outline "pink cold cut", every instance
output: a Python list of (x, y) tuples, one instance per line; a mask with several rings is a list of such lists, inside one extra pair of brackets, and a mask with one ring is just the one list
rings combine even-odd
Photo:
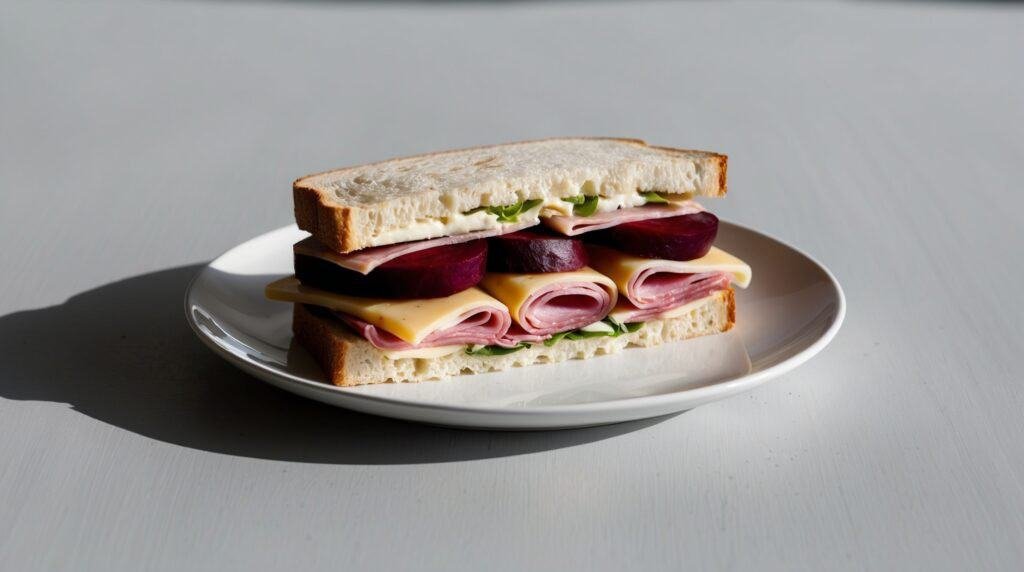
[(346, 254), (338, 253), (326, 248), (312, 237), (305, 239), (294, 245), (294, 252), (327, 260), (347, 269), (366, 274), (384, 263), (402, 256), (432, 248), (462, 243), (513, 232), (536, 225), (537, 221), (527, 223), (512, 223), (504, 224), (499, 228), (476, 231), (456, 236), (449, 236), (368, 248)]
[(632, 310), (620, 319), (626, 322), (644, 321), (656, 318), (668, 311), (708, 296), (714, 292), (729, 288), (732, 276), (725, 272), (710, 272), (694, 274), (684, 274), (654, 267), (640, 272), (630, 280), (629, 291), (624, 293)]
[(574, 236), (588, 232), (612, 227), (624, 223), (686, 215), (704, 211), (701, 205), (693, 201), (684, 201), (665, 204), (655, 204), (604, 212), (599, 212), (587, 217), (577, 216), (550, 216), (542, 219), (545, 225), (567, 236)]
[(428, 348), (452, 345), (464, 345), (475, 344), (484, 345), (501, 344), (506, 338), (506, 334), (512, 325), (511, 317), (505, 309), (488, 306), (483, 306), (460, 315), (457, 325), (433, 332), (418, 344), (412, 344), (401, 339), (389, 332), (349, 314), (337, 312), (339, 318), (379, 349), (388, 350), (402, 350)]
[(595, 282), (585, 281), (553, 283), (532, 293), (519, 309), (519, 326), (524, 334), (547, 337), (555, 333), (576, 329), (596, 322), (604, 318), (616, 303), (616, 295)]
[(540, 335), (528, 333), (518, 324), (513, 323), (511, 327), (505, 335), (497, 344), (506, 347), (513, 347), (522, 342), (531, 343), (536, 343), (544, 341), (550, 337), (548, 334)]

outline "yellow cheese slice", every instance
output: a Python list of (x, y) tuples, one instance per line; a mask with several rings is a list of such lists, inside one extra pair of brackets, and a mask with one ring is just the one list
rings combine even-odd
[(433, 332), (451, 327), (458, 323), (460, 315), (482, 307), (493, 307), (503, 312), (508, 310), (503, 304), (476, 287), (443, 298), (400, 300), (366, 298), (343, 295), (303, 285), (294, 276), (290, 276), (276, 281), (267, 286), (265, 292), (267, 297), (274, 300), (300, 303), (320, 306), (350, 314), (391, 333), (410, 344), (418, 344)]
[(609, 313), (607, 317), (619, 323), (626, 323), (630, 321), (630, 315), (637, 310), (630, 304), (624, 300), (618, 303)]
[(618, 293), (613, 281), (606, 276), (588, 267), (584, 267), (580, 270), (569, 272), (539, 273), (533, 274), (501, 273), (487, 273), (479, 286), (506, 305), (515, 321), (520, 324), (520, 311), (523, 305), (532, 294), (540, 289), (555, 283), (570, 282), (593, 282), (598, 284), (608, 291), (611, 297), (613, 306), (617, 299)]
[(599, 272), (611, 278), (622, 292), (628, 295), (628, 286), (632, 278), (642, 271), (654, 267), (680, 273), (729, 272), (733, 277), (733, 283), (740, 288), (747, 288), (752, 278), (752, 271), (749, 265), (738, 258), (716, 247), (712, 247), (704, 257), (688, 261), (679, 261), (643, 258), (623, 253), (613, 249), (597, 247), (592, 250), (591, 265)]
[[(671, 319), (686, 315), (695, 308), (705, 303), (707, 299), (718, 294), (714, 293), (710, 295), (664, 312), (658, 315), (655, 319)], [(609, 313), (608, 318), (621, 323), (625, 323), (630, 321), (630, 316), (636, 312), (636, 308), (626, 301), (621, 302)]]

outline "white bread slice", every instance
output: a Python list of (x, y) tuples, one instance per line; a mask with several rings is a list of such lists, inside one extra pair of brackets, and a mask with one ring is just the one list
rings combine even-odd
[(312, 233), (320, 242), (339, 253), (403, 241), (395, 239), (394, 233), (425, 222), (432, 232), (414, 237), (418, 239), (482, 230), (495, 223), (483, 216), (461, 221), (458, 230), (451, 230), (450, 219), (477, 207), (509, 205), (522, 200), (541, 199), (551, 202), (583, 192), (609, 198), (636, 194), (638, 190), (673, 194), (688, 193), (704, 196), (725, 195), (727, 157), (716, 153), (650, 146), (641, 140), (605, 138), (559, 138), (481, 147), (415, 156), (329, 171), (300, 178), (293, 183), (295, 214), (299, 228)]
[(440, 379), (459, 375), (503, 370), (515, 367), (588, 358), (617, 352), (629, 346), (651, 347), (664, 343), (728, 331), (735, 322), (735, 303), (733, 290), (718, 291), (696, 304), (683, 316), (645, 322), (641, 330), (615, 338), (607, 337), (590, 338), (576, 341), (564, 339), (550, 347), (540, 344), (502, 356), (474, 356), (461, 352), (437, 358), (408, 358), (390, 359), (364, 339), (351, 332), (337, 319), (312, 313), (303, 304), (294, 305), (293, 330), (296, 340), (311, 353), (324, 371), (328, 380), (337, 386), (347, 386), (394, 382), (415, 382)]

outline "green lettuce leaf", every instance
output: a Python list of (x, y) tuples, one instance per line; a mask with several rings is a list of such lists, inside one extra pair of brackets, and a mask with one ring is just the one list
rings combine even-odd
[(573, 208), (573, 212), (575, 216), (587, 217), (593, 215), (596, 211), (599, 201), (599, 197), (595, 195), (591, 196), (587, 196), (582, 204), (576, 205)]
[(554, 345), (562, 339), (577, 340), (599, 337), (618, 337), (624, 334), (635, 332), (642, 328), (643, 322), (622, 323), (607, 317), (601, 321), (612, 328), (613, 332), (606, 332), (575, 330), (555, 334), (549, 339), (544, 341), (545, 346), (550, 347)]
[(554, 334), (548, 339), (543, 342), (545, 346), (550, 347), (554, 345), (559, 341), (564, 338), (572, 332), (562, 332)]
[(587, 217), (593, 215), (596, 211), (600, 198), (596, 195), (578, 195), (573, 197), (563, 198), (562, 201), (574, 204), (573, 213), (576, 216)]
[(646, 203), (644, 204), (659, 203), (667, 203), (668, 201), (657, 192), (644, 192), (640, 195), (645, 199)]
[(499, 222), (507, 222), (511, 223), (518, 222), (518, 216), (540, 205), (544, 201), (541, 199), (529, 199), (531, 200), (520, 201), (512, 205), (494, 206), (481, 206), (464, 212), (463, 214), (473, 214), (477, 212), (484, 211), (496, 216)]
[(465, 350), (466, 354), (478, 356), (493, 356), (506, 355), (524, 349), (531, 347), (531, 343), (521, 342), (514, 347), (507, 347), (495, 345), (479, 346), (467, 346)]

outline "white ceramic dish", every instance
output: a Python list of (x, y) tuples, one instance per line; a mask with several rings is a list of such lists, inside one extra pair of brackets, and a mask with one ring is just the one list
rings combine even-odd
[(613, 355), (416, 384), (384, 384), (343, 389), (324, 383), (322, 373), (302, 347), (293, 344), (290, 329), (291, 305), (264, 299), (263, 285), (292, 271), (291, 245), (306, 234), (291, 226), (269, 232), (233, 248), (206, 266), (188, 287), (185, 303), (188, 322), (204, 343), (237, 367), (282, 389), (326, 403), (368, 413), (439, 425), (494, 429), (551, 429), (590, 426), (652, 417), (682, 411), (742, 392), (795, 368), (821, 350), (836, 334), (844, 317), (845, 303), (841, 288), (830, 272), (803, 252), (746, 227), (722, 221), (716, 244), (744, 259), (755, 269), (751, 288), (737, 291), (737, 326), (728, 333), (647, 349), (629, 349)]

